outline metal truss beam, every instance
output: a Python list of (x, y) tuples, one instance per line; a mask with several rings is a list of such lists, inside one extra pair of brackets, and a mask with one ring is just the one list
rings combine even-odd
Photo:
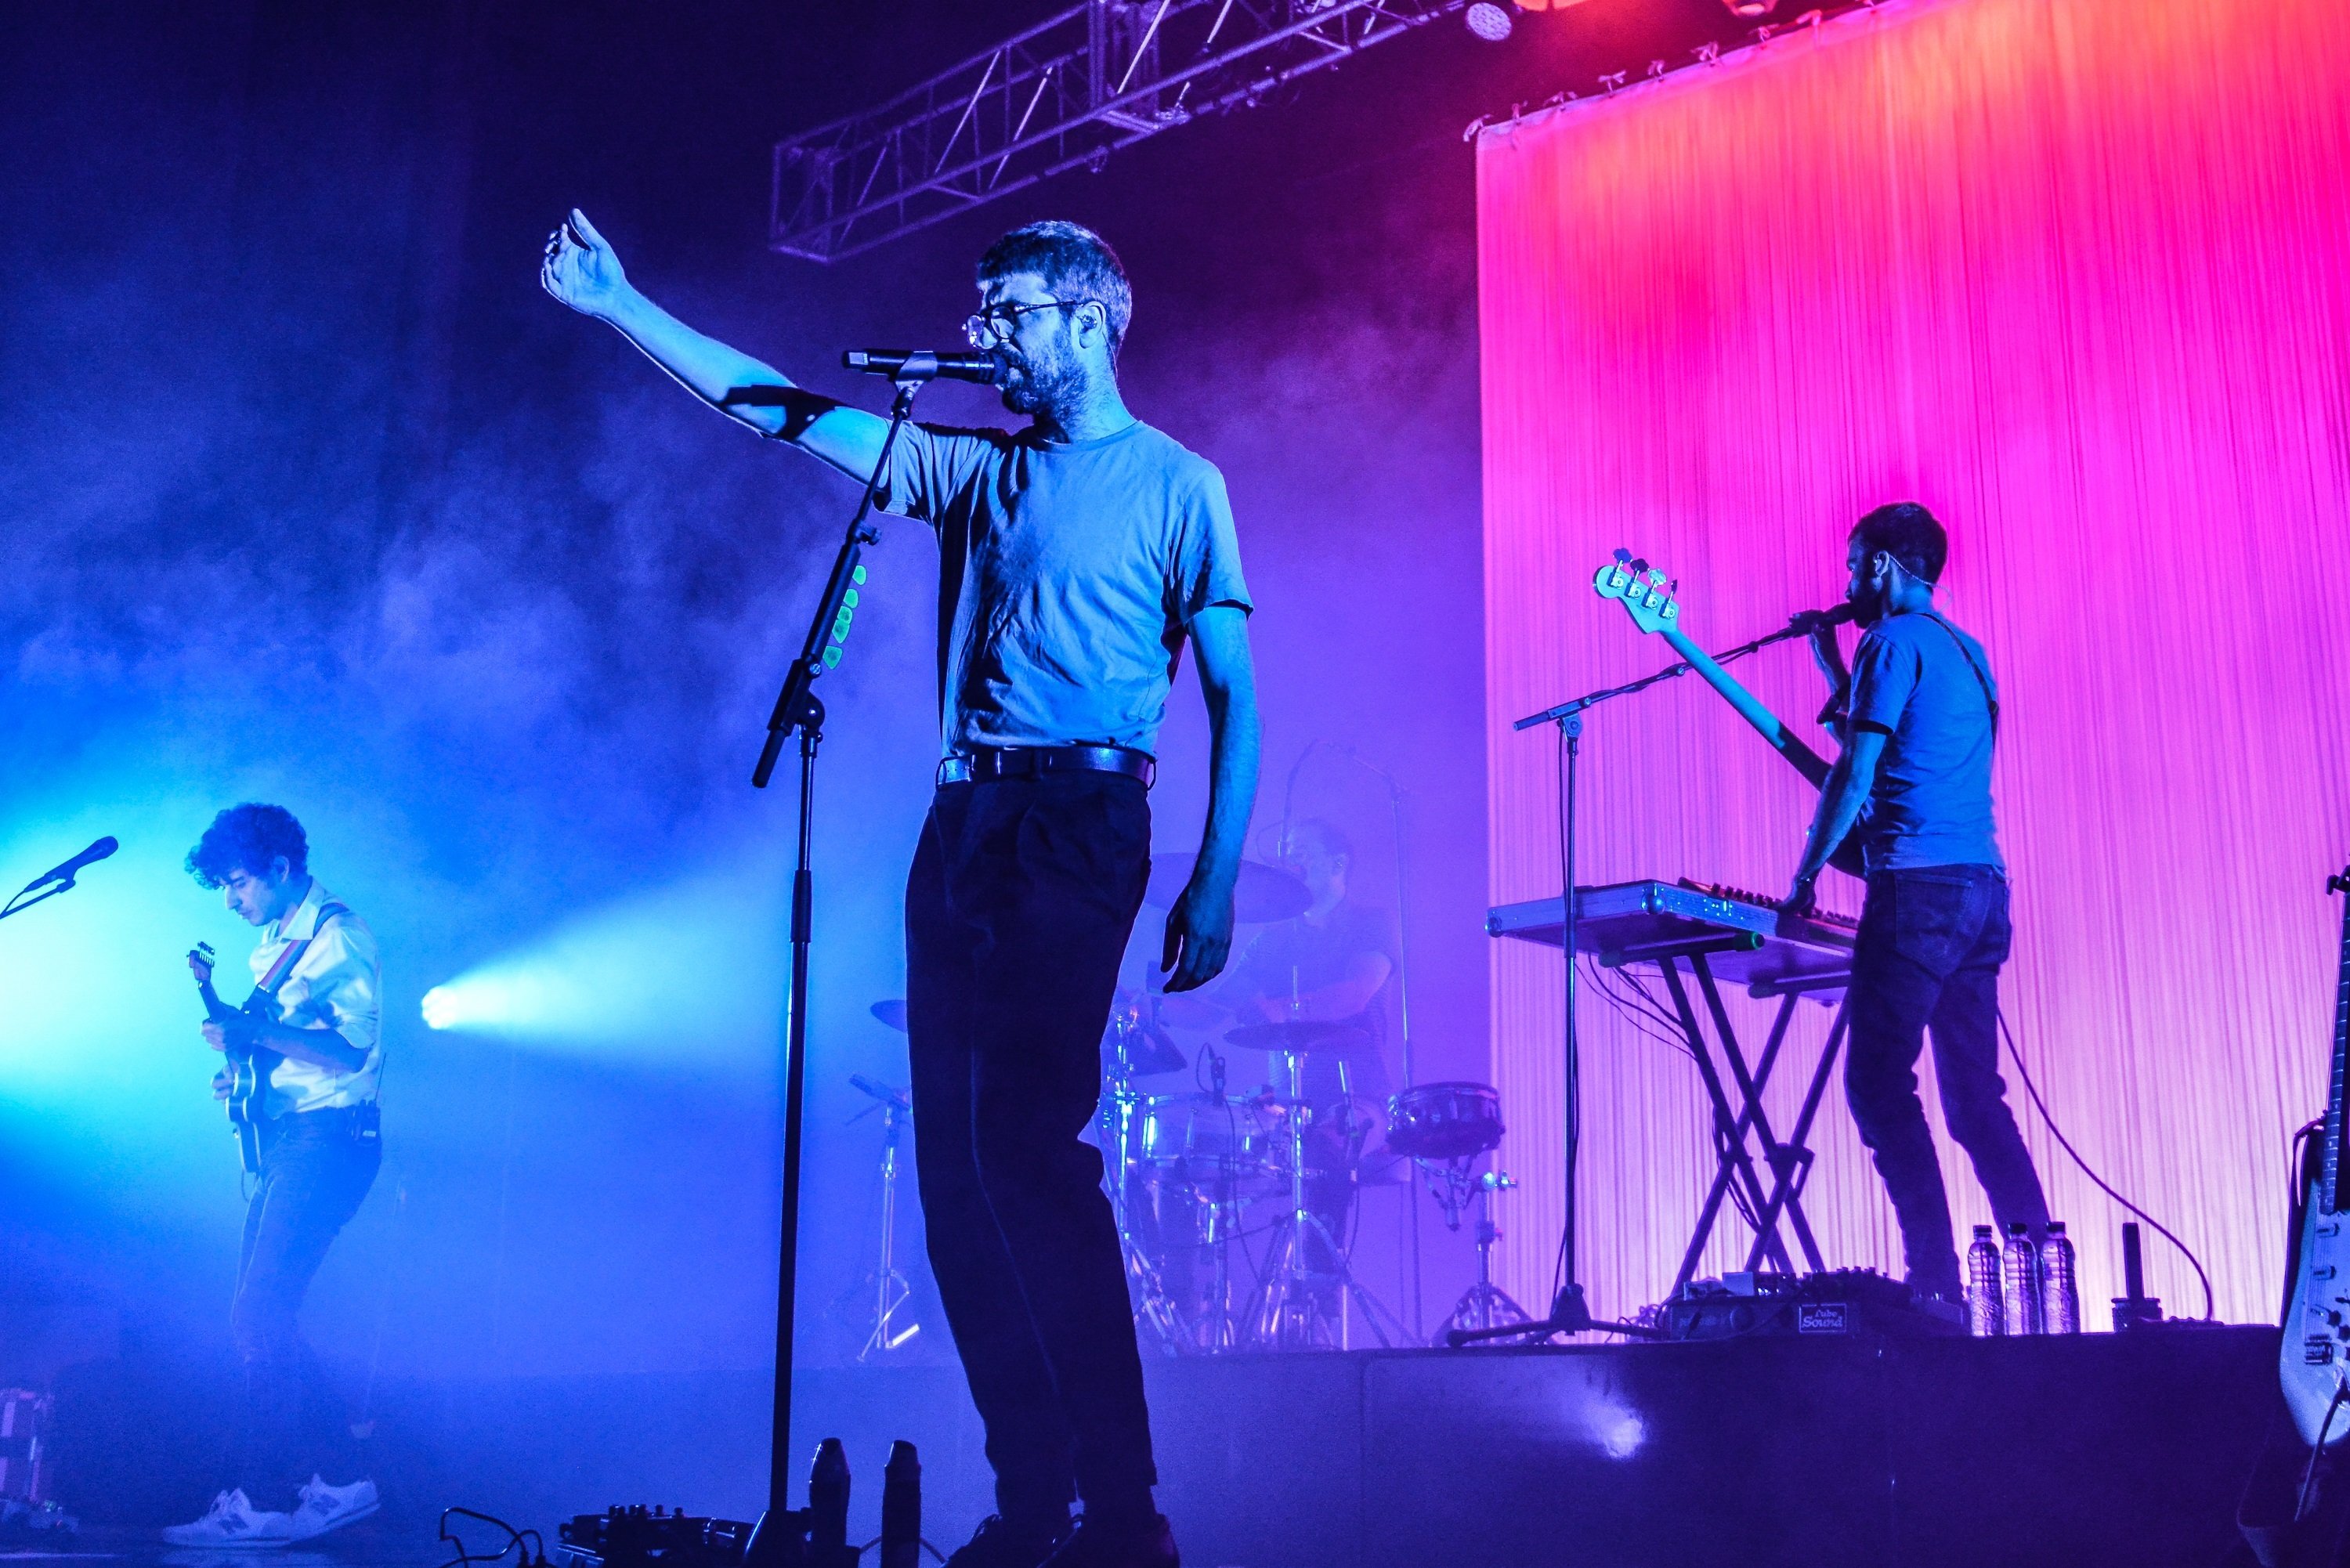
[(778, 144), (774, 151), (769, 244), (774, 250), (822, 261), (842, 259), (1081, 165), (1097, 168), (1112, 151), (1197, 118), (1253, 103), (1288, 82), (1462, 7), (1468, 0), (1082, 0), (1061, 14), (879, 105)]

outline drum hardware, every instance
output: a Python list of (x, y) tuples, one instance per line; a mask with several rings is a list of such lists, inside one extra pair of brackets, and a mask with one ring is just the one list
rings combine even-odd
[(871, 1325), (855, 1359), (865, 1363), (904, 1347), (920, 1333), (920, 1325), (907, 1309), (912, 1292), (908, 1277), (897, 1267), (899, 1151), (903, 1132), (911, 1116), (910, 1092), (878, 1084), (859, 1075), (850, 1075), (851, 1085), (877, 1102), (851, 1121), (879, 1112), (883, 1132), (879, 1166), (881, 1197), (879, 1250), (877, 1264), (848, 1293), (848, 1299), (863, 1295)]
[(1473, 1200), (1481, 1205), (1476, 1234), (1480, 1275), (1434, 1336), (1433, 1344), (1445, 1345), (1454, 1330), (1488, 1330), (1530, 1321), (1528, 1314), (1492, 1281), (1491, 1254), (1501, 1235), (1492, 1212), (1493, 1194), (1517, 1187), (1515, 1180), (1498, 1169), (1472, 1175), (1475, 1161), (1497, 1148), (1505, 1132), (1497, 1092), (1489, 1085), (1468, 1082), (1440, 1082), (1412, 1086), (1390, 1097), (1388, 1149), (1412, 1159), (1426, 1177), (1449, 1230), (1458, 1232), (1464, 1211)]
[(1194, 1331), (1168, 1290), (1158, 1262), (1149, 1254), (1136, 1221), (1134, 1188), (1144, 1179), (1136, 1154), (1141, 1125), (1138, 1115), (1147, 1101), (1133, 1084), (1132, 1058), (1114, 1023), (1105, 1037), (1104, 1053), (1108, 1064), (1107, 1088), (1097, 1111), (1108, 1177), (1107, 1187), (1139, 1330), (1146, 1329), (1166, 1355), (1180, 1354), (1193, 1342)]
[[(1304, 1049), (1293, 1047), (1279, 1053), (1286, 1077), (1287, 1096), (1268, 1102), (1284, 1116), (1290, 1210), (1277, 1224), (1249, 1317), (1250, 1338), (1257, 1348), (1270, 1350), (1348, 1348), (1345, 1306), (1355, 1306), (1382, 1348), (1391, 1348), (1408, 1331), (1353, 1275), (1343, 1246), (1308, 1205), (1305, 1133), (1314, 1115), (1303, 1094)], [(1334, 1334), (1328, 1301), (1335, 1298), (1340, 1309)], [(1342, 1096), (1347, 1089), (1344, 1056), (1339, 1063)]]
[(1229, 1045), (1280, 1054), (1310, 1052), (1337, 1056), (1341, 1061), (1368, 1054), (1376, 1045), (1369, 1033), (1352, 1022), (1293, 1018), (1233, 1026), (1225, 1032), (1224, 1040)]
[(1481, 1208), (1474, 1238), (1478, 1257), (1478, 1279), (1464, 1294), (1430, 1343), (1448, 1345), (1450, 1333), (1456, 1330), (1491, 1330), (1530, 1322), (1530, 1315), (1492, 1281), (1492, 1252), (1501, 1235), (1493, 1217), (1492, 1199), (1497, 1193), (1513, 1189), (1519, 1184), (1499, 1168), (1469, 1178), (1465, 1165), (1455, 1164), (1443, 1168), (1449, 1179), (1436, 1193), (1449, 1229), (1458, 1231), (1461, 1211), (1471, 1193)]
[(1114, 998), (1108, 1028), (1102, 1044), (1106, 1067), (1115, 1059), (1118, 1072), (1127, 1077), (1180, 1071), (1190, 1064), (1159, 1018), (1159, 994), (1147, 991), (1130, 991), (1121, 987)]

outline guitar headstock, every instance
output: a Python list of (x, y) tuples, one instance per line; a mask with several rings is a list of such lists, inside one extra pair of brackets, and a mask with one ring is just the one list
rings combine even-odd
[(209, 981), (215, 967), (216, 955), (209, 944), (201, 941), (186, 954), (189, 968), (199, 981)]
[(1594, 588), (1601, 597), (1620, 601), (1639, 630), (1652, 635), (1678, 626), (1681, 608), (1671, 592), (1678, 586), (1660, 569), (1651, 568), (1647, 561), (1634, 558), (1627, 550), (1618, 548), (1610, 561), (1601, 566), (1594, 577)]

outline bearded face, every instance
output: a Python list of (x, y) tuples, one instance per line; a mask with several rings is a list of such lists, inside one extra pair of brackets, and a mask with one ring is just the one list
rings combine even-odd
[(1009, 367), (1001, 395), (1004, 406), (1013, 412), (1029, 416), (1067, 407), (1076, 402), (1084, 390), (1085, 374), (1070, 343), (1066, 325), (1056, 322), (1050, 330), (1024, 333), (999, 348)]
[(1855, 623), (1866, 629), (1883, 618), (1890, 576), (1889, 568), (1880, 569), (1879, 565), (1885, 558), (1881, 553), (1867, 550), (1857, 538), (1849, 545), (1847, 560), (1849, 575), (1846, 599), (1855, 611)]

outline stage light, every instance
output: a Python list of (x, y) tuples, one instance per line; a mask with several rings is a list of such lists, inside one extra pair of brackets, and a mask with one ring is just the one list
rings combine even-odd
[(1748, 20), (1758, 20), (1770, 15), (1775, 8), (1777, 0), (1723, 0), (1724, 6), (1732, 16)]
[(782, 983), (782, 875), (762, 862), (647, 892), (584, 915), (532, 941), (429, 989), (421, 1001), (422, 1022), (435, 1030), (494, 1035), (546, 1049), (614, 1057), (684, 1057), (738, 1065), (772, 1060)]
[(1510, 6), (1487, 0), (1477, 0), (1467, 8), (1465, 15), (1466, 25), (1474, 35), (1485, 41), (1498, 43), (1509, 37), (1513, 28), (1513, 19)]

